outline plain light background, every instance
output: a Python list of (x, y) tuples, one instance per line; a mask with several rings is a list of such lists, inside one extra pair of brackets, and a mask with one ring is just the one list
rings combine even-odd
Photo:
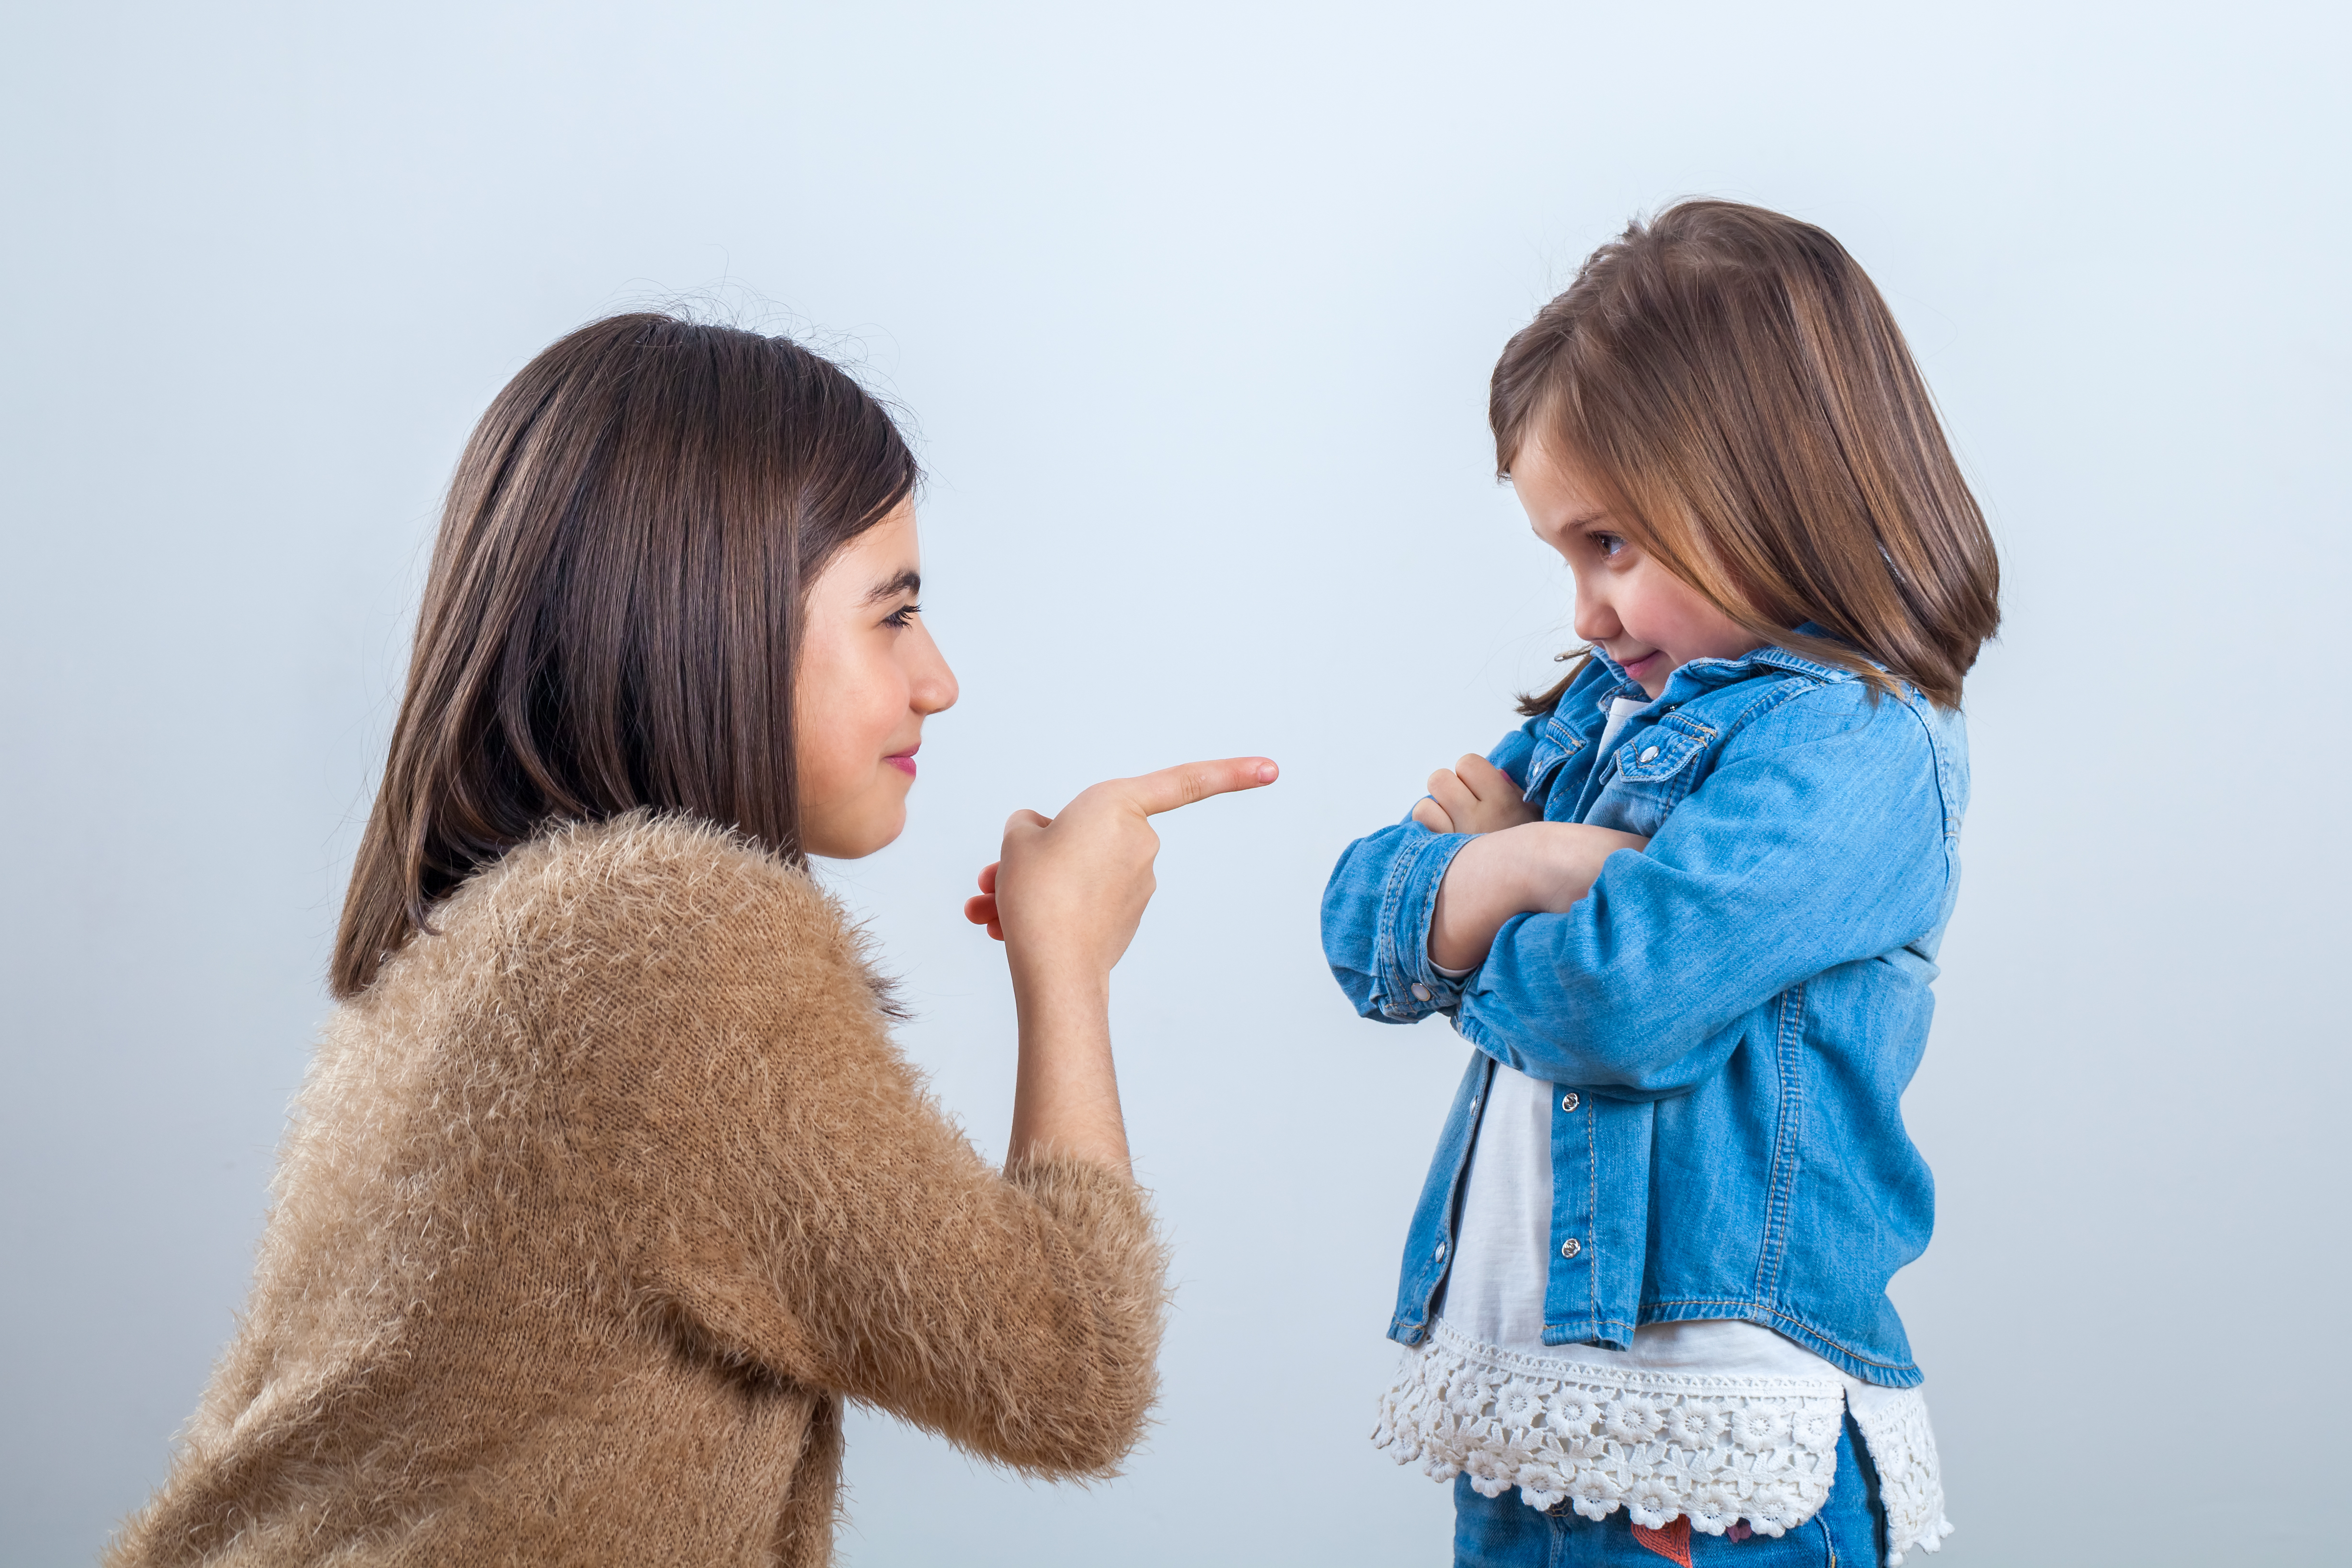
[(1430, 768), (1491, 742), (1568, 633), (1566, 578), (1490, 476), (1484, 380), (1504, 339), (1630, 215), (1688, 193), (1750, 199), (1825, 224), (1876, 277), (1906, 328), (2005, 551), (2007, 625), (1969, 686), (1977, 793), (1934, 1040), (1905, 1108), (1942, 1197), (1934, 1248), (1895, 1285), (1927, 1374), (1958, 1533), (1942, 1563), (1993, 1565), (2313, 1562), (2342, 1551), (2345, 1248), (2345, 719), (2347, 26), (2336, 7), (2129, 5), (16, 5), (0, 57), (1, 377), (0, 803), (13, 825), (1, 910), (0, 1563), (83, 1563), (157, 1479), (244, 1292), (275, 1142), (324, 1003), (322, 962), (386, 733), (440, 486), (481, 407), (544, 342), (608, 308), (673, 297), (830, 347), (906, 408), (926, 465), (927, 611), (966, 694), (931, 729), (906, 839), (835, 879), (874, 924), (922, 1016), (903, 1038), (984, 1150), (1003, 1146), (1013, 1039), (1002, 960), (957, 910), (1007, 810), (1187, 756), (1265, 750), (1286, 768), (1277, 788), (1167, 819), (1160, 897), (1118, 982), (1118, 1029), (1133, 1144), (1173, 1236), (1179, 1287), (1160, 1423), (1123, 1480), (1089, 1490), (1020, 1484), (883, 1417), (853, 1420), (848, 1563), (1430, 1564), (1446, 1560), (1446, 1492), (1367, 1445), (1403, 1221), (1465, 1048), (1442, 1023), (1390, 1030), (1354, 1019), (1320, 964), (1315, 901), (1342, 843), (1402, 812)]

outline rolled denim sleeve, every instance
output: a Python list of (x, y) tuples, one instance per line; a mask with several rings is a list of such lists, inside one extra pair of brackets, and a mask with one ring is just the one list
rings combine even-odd
[[(1456, 1006), (1465, 977), (1446, 977), (1429, 962), (1427, 941), (1438, 892), (1451, 861), (1473, 835), (1432, 833), (1407, 817), (1404, 821), (1350, 843), (1327, 883), (1320, 912), (1326, 957), (1343, 990), (1361, 1016), (1385, 1021), (1408, 1023)], [(1487, 758), (1524, 789), (1539, 720), (1532, 720), (1506, 735)]]
[(1427, 938), (1434, 905), (1447, 866), (1473, 835), (1435, 834), (1410, 820), (1352, 842), (1344, 852), (1324, 891), (1321, 917), (1324, 949), (1336, 978), (1360, 1015), (1383, 1021), (1407, 1023), (1456, 1005), (1462, 982), (1440, 974), (1427, 957)]
[(1944, 915), (1957, 866), (1950, 836), (1957, 830), (1921, 716), (1895, 698), (1872, 702), (1855, 683), (1791, 699), (1732, 737), (1713, 771), (1672, 811), (1645, 851), (1612, 853), (1591, 892), (1564, 914), (1517, 915), (1501, 928), (1482, 967), (1465, 982), (1456, 1027), (1486, 1052), (1539, 1079), (1650, 1098), (1682, 1092), (1721, 1066), (1739, 1041), (1741, 1020), (1773, 997), (1832, 967), (1891, 953), (1935, 930)]

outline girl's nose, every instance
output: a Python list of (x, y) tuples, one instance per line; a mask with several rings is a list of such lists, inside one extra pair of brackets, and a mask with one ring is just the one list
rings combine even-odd
[(952, 706), (960, 695), (960, 684), (925, 627), (923, 641), (911, 685), (911, 706), (927, 716)]
[(1582, 573), (1578, 573), (1572, 627), (1576, 635), (1588, 643), (1604, 643), (1621, 635), (1623, 629), (1605, 593), (1590, 589)]

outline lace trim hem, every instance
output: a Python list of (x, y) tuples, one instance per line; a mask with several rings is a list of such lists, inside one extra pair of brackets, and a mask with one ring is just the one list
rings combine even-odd
[(1898, 1568), (1912, 1545), (1933, 1553), (1955, 1530), (1945, 1515), (1939, 1461), (1924, 1396), (1915, 1387), (1882, 1399), (1847, 1402), (1878, 1474), (1881, 1500), (1888, 1522), (1888, 1568)]
[[(1829, 1497), (1846, 1403), (1840, 1380), (1636, 1372), (1502, 1351), (1465, 1337), (1440, 1322), (1422, 1346), (1407, 1352), (1395, 1383), (1382, 1399), (1373, 1443), (1442, 1481), (1465, 1472), (1483, 1496), (1500, 1497), (1516, 1486), (1528, 1505), (1548, 1509), (1565, 1502), (1596, 1521), (1624, 1506), (1634, 1522), (1657, 1530), (1681, 1516), (1703, 1532), (1720, 1535), (1737, 1522), (1775, 1537), (1813, 1517)], [(1952, 1529), (1943, 1518), (1940, 1478), (1924, 1399), (1913, 1389), (1855, 1416), (1878, 1472), (1889, 1524), (1889, 1568), (1914, 1545), (1933, 1552)]]

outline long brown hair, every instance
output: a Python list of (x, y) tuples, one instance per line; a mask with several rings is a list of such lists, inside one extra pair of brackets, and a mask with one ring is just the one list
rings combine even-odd
[(450, 486), (418, 621), (407, 686), (345, 902), (330, 975), (339, 998), (360, 992), (456, 884), (553, 821), (597, 821), (642, 807), (692, 813), (730, 827), (792, 860), (801, 856), (791, 685), (803, 590), (835, 551), (909, 497), (919, 467), (887, 412), (838, 366), (784, 339), (649, 313), (615, 316), (577, 329), (540, 353), (496, 398), (469, 439)]
[[(1853, 671), (1885, 690), (1897, 678), (1947, 708), (1959, 706), (1963, 678), (1998, 624), (1999, 566), (1990, 534), (1948, 448), (1928, 391), (1885, 302), (1854, 259), (1823, 229), (1759, 207), (1692, 199), (1628, 228), (1589, 257), (1573, 283), (1508, 342), (1491, 377), (1490, 418), (1501, 475), (1530, 438), (1580, 466), (1635, 543), (1759, 641)], [(1566, 689), (1567, 680), (1522, 702), (1528, 713), (1549, 711)], [(1810, 620), (1832, 634), (1802, 637), (1792, 629)]]

